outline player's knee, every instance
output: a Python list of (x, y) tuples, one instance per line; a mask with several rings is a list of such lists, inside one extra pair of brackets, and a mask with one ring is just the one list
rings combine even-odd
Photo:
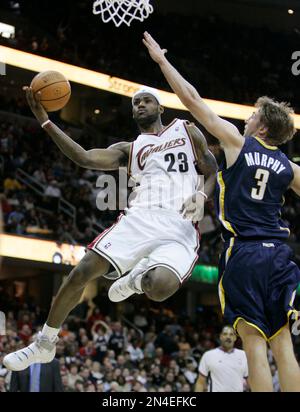
[(142, 283), (142, 288), (148, 298), (152, 300), (157, 302), (161, 302), (167, 299), (176, 292), (179, 287), (180, 283), (174, 274), (169, 271), (161, 271), (159, 267), (148, 272), (143, 276)]

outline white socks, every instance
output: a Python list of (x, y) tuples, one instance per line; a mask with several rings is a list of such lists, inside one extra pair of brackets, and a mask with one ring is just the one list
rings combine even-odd
[(47, 336), (51, 342), (53, 342), (57, 336), (60, 330), (60, 328), (54, 328), (50, 327), (46, 324), (45, 324), (42, 330), (42, 335)]

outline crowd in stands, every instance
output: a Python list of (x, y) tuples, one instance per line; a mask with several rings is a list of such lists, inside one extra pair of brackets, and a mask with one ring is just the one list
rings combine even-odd
[[(219, 336), (222, 326), (218, 314), (208, 307), (199, 307), (193, 322), (183, 310), (174, 309), (171, 305), (160, 304), (144, 300), (141, 309), (141, 302), (132, 300), (127, 304), (125, 312), (121, 318), (111, 315), (106, 292), (104, 291), (95, 299), (102, 303), (90, 306), (85, 300), (72, 312), (62, 327), (56, 356), (59, 360), (64, 392), (192, 392), (198, 376), (198, 364), (204, 352), (219, 346)], [(5, 337), (0, 337), (0, 392), (9, 391), (10, 374), (3, 366), (1, 360), (6, 353), (20, 348), (29, 343), (45, 320), (45, 313), (30, 300), (26, 304), (7, 298), (6, 294), (0, 293), (0, 309), (6, 295), (7, 333)], [(279, 391), (278, 374), (271, 353), (269, 353), (269, 359), (272, 370), (275, 391)], [(294, 338), (295, 349), (300, 362), (300, 336)], [(236, 347), (240, 347), (239, 340)]]
[[(291, 72), (291, 53), (299, 48), (299, 30), (288, 33), (274, 33), (271, 28), (253, 28), (223, 21), (217, 14), (204, 17), (194, 15), (186, 16), (169, 13), (165, 15), (154, 13), (143, 24), (135, 23), (133, 27), (122, 26), (117, 29), (111, 24), (103, 24), (99, 17), (92, 16), (92, 3), (80, 1), (66, 1), (63, 10), (60, 2), (52, 0), (43, 2), (42, 10), (35, 2), (18, 1), (19, 7), (14, 10), (23, 23), (17, 28), (15, 39), (0, 39), (1, 43), (29, 52), (100, 71), (141, 83), (166, 88), (166, 83), (159, 72), (147, 57), (141, 41), (143, 30), (151, 30), (153, 35), (157, 37), (163, 46), (169, 49), (169, 55), (180, 71), (187, 75), (205, 97), (247, 104), (253, 103), (261, 93), (289, 101), (299, 109), (300, 105), (295, 88), (295, 77)], [(11, 2), (4, 1), (2, 7), (11, 10)], [(39, 20), (43, 25), (39, 27)]]
[[(28, 228), (44, 229), (45, 235), (49, 238), (72, 243), (86, 243), (91, 241), (95, 235), (91, 230), (92, 223), (97, 222), (103, 228), (113, 221), (117, 212), (99, 212), (96, 207), (96, 199), (97, 193), (96, 182), (98, 174), (91, 171), (78, 168), (60, 153), (56, 146), (51, 144), (39, 127), (29, 124), (20, 126), (7, 122), (2, 122), (1, 126), (0, 147), (0, 154), (2, 161), (3, 180), (1, 182), (1, 199), (5, 223), (5, 228), (7, 232), (21, 235), (33, 233), (31, 229), (28, 233)], [(76, 207), (76, 218), (74, 222), (71, 217), (59, 211), (59, 203), (62, 197)], [(17, 174), (20, 168), (39, 184), (39, 193), (20, 181)], [(37, 234), (42, 236), (42, 231), (38, 229)], [(84, 135), (81, 142), (85, 146)]]

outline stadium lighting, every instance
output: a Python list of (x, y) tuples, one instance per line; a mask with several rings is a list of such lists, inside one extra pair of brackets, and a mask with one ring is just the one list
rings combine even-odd
[[(0, 61), (6, 64), (35, 72), (39, 72), (47, 70), (55, 70), (60, 72), (66, 76), (68, 80), (83, 85), (129, 97), (132, 97), (134, 93), (144, 85), (108, 75), (57, 61), (10, 48), (4, 46), (0, 46)], [(251, 116), (255, 108), (251, 106), (243, 105), (208, 99), (204, 99), (211, 109), (220, 116), (235, 119), (244, 120)], [(163, 106), (174, 109), (181, 110), (187, 110), (174, 93), (170, 93), (165, 91), (159, 90)], [(295, 128), (300, 129), (300, 115), (295, 115)]]
[(294, 14), (294, 10), (292, 9), (288, 9), (288, 14), (293, 15)]
[(11, 25), (9, 25), (5, 23), (0, 22), (0, 36), (6, 38), (14, 38), (15, 36), (15, 27)]
[(49, 263), (71, 265), (73, 266), (78, 264), (85, 254), (85, 247), (81, 246), (75, 246), (68, 244), (59, 244), (53, 241), (43, 240), (4, 234), (0, 234), (0, 256), (31, 261), (44, 262)]
[(95, 109), (94, 114), (99, 115), (100, 114), (100, 110), (99, 109)]

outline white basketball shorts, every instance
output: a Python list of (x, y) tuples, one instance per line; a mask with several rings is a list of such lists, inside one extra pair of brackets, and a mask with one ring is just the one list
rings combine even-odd
[(138, 262), (146, 256), (148, 259), (148, 271), (159, 266), (165, 267), (174, 272), (179, 279), (181, 283), (188, 279), (198, 258), (197, 252), (200, 244), (199, 235), (198, 231), (190, 221), (183, 219), (181, 215), (174, 211), (162, 210), (155, 210), (131, 208), (119, 216), (117, 222), (98, 236), (87, 248), (106, 258), (112, 264), (120, 276), (133, 269)]

